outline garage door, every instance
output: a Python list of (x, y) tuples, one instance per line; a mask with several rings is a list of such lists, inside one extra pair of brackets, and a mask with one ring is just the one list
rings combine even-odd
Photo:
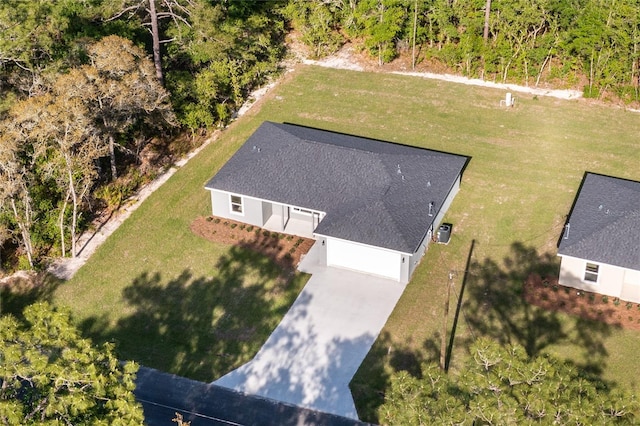
[(345, 241), (327, 238), (327, 264), (330, 266), (337, 266), (377, 275), (400, 281), (401, 254), (400, 253), (357, 244)]

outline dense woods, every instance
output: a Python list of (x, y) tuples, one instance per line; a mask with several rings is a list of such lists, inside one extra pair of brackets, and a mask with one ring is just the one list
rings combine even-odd
[(401, 56), (414, 68), (449, 71), (493, 81), (584, 89), (585, 96), (631, 103), (639, 100), (640, 5), (629, 0), (342, 0), (274, 0), (268, 1), (206, 0), (4, 0), (0, 7), (0, 269), (9, 270), (42, 266), (49, 257), (76, 255), (75, 239), (99, 210), (115, 207), (153, 173), (143, 174), (142, 162), (167, 155), (173, 140), (188, 141), (207, 129), (228, 123), (251, 92), (276, 74), (286, 54), (284, 36), (293, 30), (315, 58), (330, 54), (348, 42), (370, 55), (381, 67)]

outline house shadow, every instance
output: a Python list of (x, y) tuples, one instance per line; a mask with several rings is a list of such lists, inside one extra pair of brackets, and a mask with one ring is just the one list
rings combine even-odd
[(292, 304), (307, 278), (304, 274), (291, 274), (277, 266), (268, 257), (239, 246), (231, 246), (227, 252), (218, 259), (212, 276), (194, 276), (187, 268), (175, 277), (164, 277), (158, 272), (142, 272), (122, 291), (122, 301), (126, 315), (111, 324), (106, 314), (87, 318), (80, 326), (83, 334), (98, 342), (113, 342), (120, 358), (134, 360), (146, 366), (202, 381), (210, 381), (250, 360)]

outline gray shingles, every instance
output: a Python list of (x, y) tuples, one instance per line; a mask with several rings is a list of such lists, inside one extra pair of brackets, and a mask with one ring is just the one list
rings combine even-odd
[(559, 245), (558, 254), (570, 256), (632, 269), (640, 270), (640, 182), (627, 180), (590, 173), (586, 174), (568, 221), (569, 227), (568, 235), (564, 234)]
[(434, 202), (437, 209), (441, 206), (467, 161), (467, 157), (379, 141), (288, 124), (265, 122), (256, 131), (212, 179), (207, 183), (206, 187), (326, 212), (326, 216), (316, 230), (321, 234), (409, 253), (414, 253), (436, 216), (428, 216), (428, 202)]

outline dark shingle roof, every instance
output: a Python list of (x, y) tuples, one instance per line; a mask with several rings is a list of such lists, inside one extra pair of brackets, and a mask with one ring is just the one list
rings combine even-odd
[(328, 213), (315, 231), (320, 234), (409, 253), (414, 253), (436, 216), (428, 216), (428, 204), (433, 201), (437, 212), (466, 164), (468, 157), (390, 143), (288, 124), (265, 122), (258, 129), (206, 185), (210, 189), (216, 189), (320, 211)]
[(640, 270), (640, 182), (611, 177), (590, 173), (586, 173), (573, 208), (568, 219), (569, 229), (567, 234), (566, 228), (559, 245), (558, 254), (570, 256), (632, 269)]

